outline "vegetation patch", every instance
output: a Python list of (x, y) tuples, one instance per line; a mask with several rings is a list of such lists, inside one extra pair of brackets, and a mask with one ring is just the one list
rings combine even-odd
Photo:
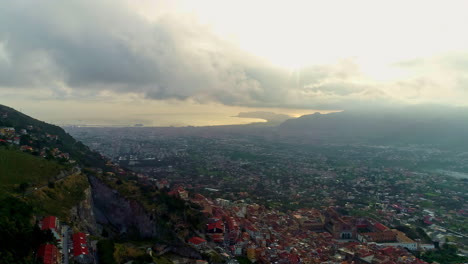
[(446, 243), (438, 250), (435, 250), (429, 251), (423, 254), (421, 257), (424, 261), (431, 263), (435, 262), (440, 263), (445, 263), (449, 264), (454, 263), (464, 263), (468, 262), (468, 257), (458, 255), (458, 249), (455, 245), (451, 245)]
[(38, 226), (32, 221), (33, 209), (29, 204), (19, 198), (9, 196), (4, 198), (0, 199), (0, 227), (0, 263), (33, 263), (34, 258), (34, 252), (40, 244), (47, 243), (57, 243), (50, 231), (47, 232), (40, 230)]
[(50, 161), (30, 154), (24, 153), (18, 150), (11, 149), (4, 147), (0, 147), (0, 190), (3, 191), (13, 192), (18, 190), (19, 185), (23, 183), (28, 183), (29, 186), (38, 186), (47, 185), (49, 181), (54, 180), (55, 178), (61, 171), (67, 169), (63, 166), (54, 161)]
[(236, 257), (236, 260), (241, 264), (250, 264), (252, 263), (248, 258), (244, 256), (239, 256), (241, 257)]
[(34, 192), (27, 197), (30, 202), (36, 209), (38, 214), (45, 215), (54, 215), (62, 219), (68, 222), (69, 218), (70, 209), (85, 199), (84, 191), (90, 186), (86, 176), (82, 174), (74, 174), (56, 182), (52, 188), (48, 186)]
[(97, 247), (99, 254), (99, 263), (104, 264), (116, 264), (114, 257), (115, 244), (113, 240), (101, 240), (97, 243)]

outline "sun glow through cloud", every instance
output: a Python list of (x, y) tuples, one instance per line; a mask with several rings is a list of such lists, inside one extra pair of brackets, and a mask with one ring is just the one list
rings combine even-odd
[(199, 1), (181, 1), (178, 6), (171, 1), (158, 1), (143, 0), (130, 2), (145, 16), (154, 19), (160, 15), (175, 12), (187, 12), (222, 36), (236, 43), (245, 50), (268, 59), (272, 62), (290, 69), (296, 69), (312, 64), (321, 64), (332, 63), (344, 58), (353, 58), (371, 65), (392, 63), (397, 61), (454, 50), (465, 49), (468, 44), (468, 36), (460, 31), (463, 25), (467, 25), (468, 19), (464, 12), (468, 9), (468, 1), (375, 1), (371, 0), (341, 1), (336, 0), (326, 1), (303, 0), (281, 1), (248, 1), (244, 0), (236, 1), (203, 0)]

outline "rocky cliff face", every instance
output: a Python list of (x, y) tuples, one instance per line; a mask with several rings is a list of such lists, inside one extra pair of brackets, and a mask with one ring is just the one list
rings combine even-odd
[(155, 237), (157, 236), (157, 230), (153, 215), (146, 211), (141, 204), (137, 201), (127, 199), (98, 179), (94, 176), (90, 176), (89, 179), (92, 189), (92, 195), (94, 207), (94, 213), (97, 223), (100, 224), (113, 227), (115, 231), (122, 235), (137, 235), (144, 238)]
[(84, 191), (85, 195), (85, 199), (79, 203), (70, 210), (71, 220), (73, 224), (81, 231), (89, 233), (93, 235), (100, 235), (100, 228), (98, 227), (94, 213), (94, 204), (92, 196), (92, 191), (91, 186)]

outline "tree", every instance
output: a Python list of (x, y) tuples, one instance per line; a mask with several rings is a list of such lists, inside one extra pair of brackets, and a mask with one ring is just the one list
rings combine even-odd
[(31, 137), (28, 135), (22, 135), (20, 138), (20, 145), (30, 145)]
[(113, 240), (100, 240), (97, 244), (98, 253), (99, 259), (99, 263), (104, 264), (116, 264), (114, 257), (115, 244), (114, 244)]
[(103, 237), (107, 237), (105, 238), (109, 237), (109, 233), (108, 232), (104, 227), (101, 234)]
[(53, 188), (55, 188), (55, 182), (53, 181), (49, 181), (48, 183), (48, 187), (52, 189)]
[(33, 226), (30, 221), (32, 217), (32, 207), (16, 197), (6, 197), (0, 201), (0, 227), (0, 263), (26, 263), (32, 259), (32, 255), (33, 245), (30, 243), (24, 243), (33, 239)]
[(146, 264), (153, 263), (153, 261), (152, 257), (146, 254), (144, 255), (139, 256), (133, 260), (133, 264)]
[(468, 262), (468, 257), (464, 256), (460, 256), (456, 253), (458, 253), (458, 249), (455, 245), (451, 245), (451, 244), (446, 243), (440, 248), (442, 249), (429, 251), (425, 253), (421, 256), (422, 259), (428, 262), (432, 262), (447, 263), (451, 264), (452, 263), (464, 263)]
[(24, 197), (28, 187), (30, 186), (29, 183), (25, 182), (24, 182), (20, 184), (18, 189), (20, 193), (23, 193), (23, 197)]

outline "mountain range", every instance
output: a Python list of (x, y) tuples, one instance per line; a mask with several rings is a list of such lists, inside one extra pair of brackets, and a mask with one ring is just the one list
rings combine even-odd
[(468, 146), (468, 110), (463, 108), (452, 108), (423, 106), (394, 109), (377, 109), (373, 111), (345, 111), (326, 114), (317, 113), (287, 120), (277, 127), (277, 133), (283, 137), (300, 137), (304, 140), (319, 141), (325, 143), (359, 143), (368, 144), (397, 145), (409, 144), (430, 145), (447, 148), (462, 148)]

